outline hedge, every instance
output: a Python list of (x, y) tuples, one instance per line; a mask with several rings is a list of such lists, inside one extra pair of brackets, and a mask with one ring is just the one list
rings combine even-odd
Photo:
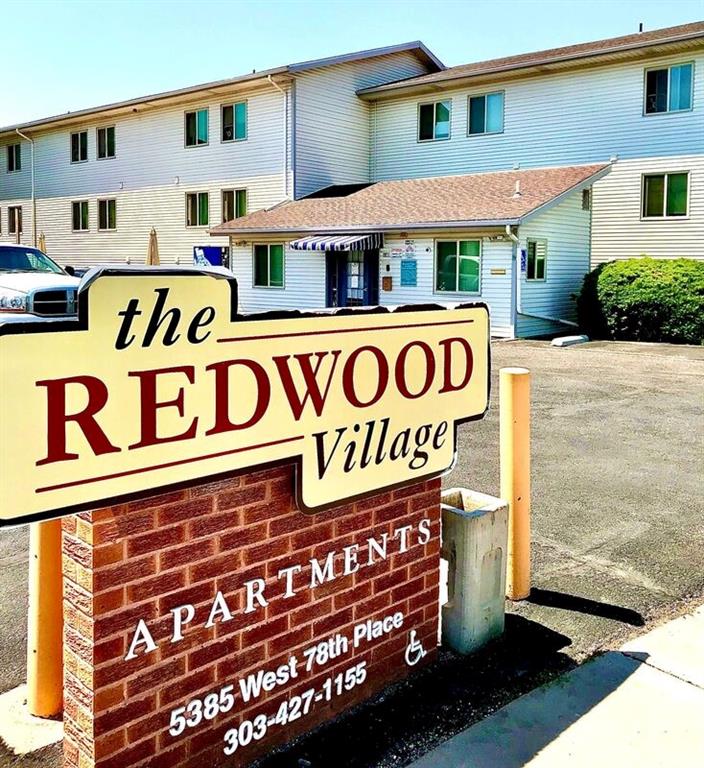
[(655, 342), (704, 344), (704, 262), (683, 258), (664, 260), (645, 257), (611, 262), (601, 265), (585, 276), (582, 288), (577, 300), (578, 319), (581, 327), (592, 338)]

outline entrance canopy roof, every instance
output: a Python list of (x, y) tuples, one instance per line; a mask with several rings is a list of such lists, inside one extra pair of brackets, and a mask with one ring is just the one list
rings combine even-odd
[(383, 235), (379, 233), (362, 233), (353, 235), (341, 236), (327, 236), (319, 235), (297, 239), (290, 243), (291, 248), (298, 250), (329, 251), (370, 250), (383, 247)]
[[(287, 202), (266, 210), (260, 210), (212, 228), (210, 234), (219, 236), (269, 233), (314, 234), (313, 240), (346, 234), (358, 236), (376, 232), (422, 229), (485, 227), (515, 225), (557, 203), (567, 196), (587, 187), (610, 171), (610, 164), (598, 164), (482, 173), (463, 175), (379, 182), (346, 196), (316, 197)], [(310, 244), (296, 247), (314, 250)]]

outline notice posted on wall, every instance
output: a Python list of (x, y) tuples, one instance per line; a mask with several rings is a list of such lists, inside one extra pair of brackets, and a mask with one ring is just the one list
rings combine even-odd
[(400, 281), (402, 287), (417, 287), (417, 261), (414, 259), (403, 259), (400, 264), (401, 270)]

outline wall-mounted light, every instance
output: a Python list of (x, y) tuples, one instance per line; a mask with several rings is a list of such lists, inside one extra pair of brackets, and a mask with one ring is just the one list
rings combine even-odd
[(174, 185), (178, 185), (180, 182), (180, 178), (179, 176), (175, 176), (173, 180)]
[(120, 182), (119, 183), (119, 189), (122, 190), (124, 189), (124, 182), (122, 181)]

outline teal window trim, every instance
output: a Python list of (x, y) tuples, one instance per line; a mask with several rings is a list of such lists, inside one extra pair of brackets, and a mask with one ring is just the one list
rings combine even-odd
[[(525, 278), (527, 282), (545, 282), (547, 278), (548, 244), (547, 238), (528, 238), (526, 242), (526, 273)], [(538, 250), (542, 245), (542, 253)]]
[[(184, 147), (189, 149), (196, 147), (207, 146), (209, 142), (210, 129), (209, 122), (209, 107), (204, 107), (196, 110), (189, 110), (184, 113)], [(193, 116), (194, 122), (194, 141), (189, 143), (188, 128), (189, 116)], [(205, 130), (205, 138), (201, 140), (201, 130), (204, 124)], [(205, 117), (201, 119), (203, 113)]]
[(16, 173), (22, 171), (21, 152), (21, 143), (16, 143), (7, 145), (7, 173)]
[[(690, 212), (691, 186), (691, 175), (689, 171), (683, 170), (677, 171), (670, 171), (659, 173), (647, 173), (642, 175), (641, 184), (641, 206), (640, 217), (642, 221), (657, 221), (664, 220), (668, 221), (677, 220), (688, 220)], [(671, 176), (682, 176), (686, 176), (686, 205), (684, 214), (667, 214), (669, 185)], [(649, 179), (658, 179), (663, 178), (662, 210), (662, 214), (647, 214), (647, 187)]]
[[(116, 129), (114, 125), (107, 126), (100, 126), (96, 128), (96, 160), (116, 159)], [(112, 131), (112, 153), (110, 153), (110, 131)], [(101, 143), (104, 147), (102, 155), (101, 153)], [(101, 141), (101, 131), (104, 137)]]
[[(222, 219), (223, 223), (247, 215), (247, 203), (248, 193), (246, 188), (239, 188), (237, 189), (223, 189), (221, 193)], [(231, 211), (227, 209), (231, 207)]]
[[(456, 294), (457, 295), (481, 295), (482, 283), (482, 276), (481, 278), (483, 250), (481, 238), (476, 238), (441, 239), (435, 240), (434, 245), (433, 272), (433, 293), (444, 295)], [(461, 276), (459, 253), (461, 249), (461, 243), (477, 243), (478, 256), (474, 257), (464, 256), (463, 258), (476, 259), (478, 267), (477, 282), (477, 286), (476, 290), (467, 291), (459, 289), (460, 274)], [(442, 288), (438, 287), (438, 267), (439, 243), (454, 243), (456, 258), (454, 273), (454, 288)]]
[[(420, 143), (450, 140), (452, 132), (452, 99), (440, 99), (435, 101), (425, 102), (419, 102), (417, 106), (417, 141)], [(421, 115), (422, 107), (433, 106), (433, 116), (432, 137), (421, 138)], [(448, 131), (447, 136), (436, 136), (438, 122), (437, 115), (438, 105), (446, 105), (448, 112)]]
[[(687, 113), (693, 111), (694, 107), (694, 93), (695, 63), (692, 59), (667, 65), (645, 68), (643, 78), (643, 117), (651, 117), (659, 115), (678, 114)], [(689, 106), (679, 109), (670, 109), (670, 102), (672, 83), (672, 70), (686, 66), (691, 67), (689, 102)], [(667, 92), (666, 96), (667, 108), (663, 110), (648, 110), (648, 87), (647, 85), (649, 72), (667, 71)]]
[[(116, 212), (116, 198), (102, 198), (98, 200), (98, 231), (105, 232), (115, 231), (117, 229)], [(101, 225), (105, 222), (105, 226)]]
[(8, 212), (8, 234), (23, 234), (23, 224), (22, 205), (17, 205), (15, 206), (8, 206), (7, 210)]
[[(284, 243), (254, 243), (252, 246), (252, 287), (277, 290), (285, 290), (285, 265), (286, 257)], [(271, 279), (272, 269), (272, 261), (275, 256), (272, 252), (272, 248), (280, 249), (280, 255), (281, 261), (280, 266), (281, 280), (281, 284), (272, 283)], [(266, 249), (264, 265), (266, 266), (265, 275), (261, 274), (258, 279), (257, 273), (258, 271), (258, 250), (256, 249)], [(263, 251), (259, 250), (259, 255), (264, 255)]]
[[(504, 133), (505, 119), (505, 103), (506, 99), (504, 90), (498, 90), (481, 93), (470, 94), (467, 99), (467, 135), (471, 137), (487, 135), (499, 135)], [(489, 111), (488, 107), (489, 101), (489, 97), (501, 96), (501, 102), (500, 129), (488, 130), (487, 127), (489, 123)], [(473, 99), (478, 99), (483, 97), (484, 103), (483, 130), (472, 132), (471, 113), (471, 104)]]
[[(88, 133), (87, 129), (82, 131), (72, 132), (70, 135), (70, 159), (72, 164), (80, 164), (88, 161)], [(75, 136), (77, 153), (74, 153), (74, 138)]]
[[(185, 194), (186, 220), (186, 227), (190, 229), (192, 228), (205, 227), (209, 226), (209, 213), (210, 207), (209, 202), (209, 192), (188, 192)], [(191, 202), (195, 201), (195, 223), (191, 223)], [(203, 205), (205, 199), (205, 217), (202, 216), (204, 210)]]
[[(220, 105), (220, 116), (221, 120), (220, 131), (220, 137), (221, 143), (232, 143), (244, 141), (248, 140), (248, 116), (249, 118), (248, 100), (240, 100), (240, 101), (225, 103)], [(226, 139), (225, 116), (225, 109), (232, 109), (232, 124), (230, 128), (232, 136)]]
[(85, 200), (78, 200), (71, 203), (72, 225), (72, 232), (77, 233), (87, 232), (90, 230), (89, 215), (89, 201)]

